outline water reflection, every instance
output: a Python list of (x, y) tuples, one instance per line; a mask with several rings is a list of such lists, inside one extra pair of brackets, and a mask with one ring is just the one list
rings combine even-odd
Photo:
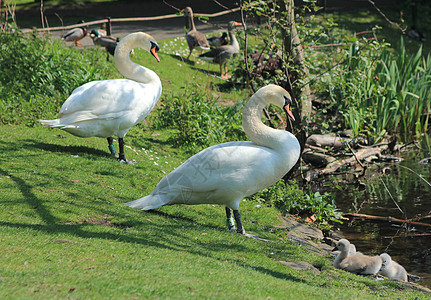
[[(421, 175), (429, 183), (431, 178), (431, 165), (422, 165), (417, 163), (420, 159), (416, 157), (408, 157), (399, 164), (387, 164), (368, 171), (368, 176), (363, 180), (367, 187), (362, 192), (354, 188), (337, 191), (336, 204), (342, 212), (353, 212), (378, 216), (391, 217), (402, 219), (409, 219), (421, 216), (431, 215), (431, 187), (411, 171)], [(355, 244), (358, 250), (368, 254), (373, 254), (377, 255), (387, 251), (393, 259), (405, 267), (408, 272), (425, 278), (418, 283), (431, 288), (431, 227), (414, 228), (408, 232), (398, 224), (386, 222), (378, 222), (367, 220), (357, 220), (353, 222), (347, 222), (339, 226), (341, 233), (348, 239)], [(385, 175), (380, 175), (382, 167), (388, 168), (389, 173)], [(425, 219), (420, 221), (431, 224), (430, 219)]]

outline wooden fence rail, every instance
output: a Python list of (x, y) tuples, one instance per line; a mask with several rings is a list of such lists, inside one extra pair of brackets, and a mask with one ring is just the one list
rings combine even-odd
[[(184, 16), (181, 14), (171, 14), (167, 15), (151, 17), (145, 17), (123, 18), (109, 18), (88, 22), (66, 26), (52, 27), (41, 28), (29, 29), (22, 29), (23, 32), (30, 32), (35, 30), (40, 32), (47, 31), (68, 30), (74, 28), (86, 26), (95, 25), (106, 23), (119, 22), (132, 22), (147, 21), (151, 21), (167, 19), (180, 17)], [(240, 6), (236, 8), (230, 9), (223, 11), (211, 14), (197, 13), (193, 14), (197, 17), (205, 17), (212, 18), (216, 17), (235, 12), (240, 10)]]

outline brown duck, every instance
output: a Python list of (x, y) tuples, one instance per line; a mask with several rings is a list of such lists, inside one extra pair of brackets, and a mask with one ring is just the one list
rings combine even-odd
[(64, 41), (75, 42), (73, 43), (77, 46), (82, 46), (82, 44), (78, 41), (82, 39), (87, 35), (87, 29), (84, 27), (79, 27), (77, 28), (71, 29), (71, 30), (65, 33), (62, 37), (62, 38)]

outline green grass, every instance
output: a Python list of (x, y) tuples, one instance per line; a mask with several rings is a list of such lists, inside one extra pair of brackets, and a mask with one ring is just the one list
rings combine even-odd
[[(314, 255), (295, 244), (283, 239), (283, 233), (272, 226), (278, 224), (278, 212), (272, 208), (258, 207), (251, 201), (242, 201), (241, 206), (245, 227), (249, 232), (271, 240), (263, 242), (226, 231), (223, 207), (209, 205), (164, 207), (155, 211), (145, 212), (129, 208), (123, 204), (149, 193), (159, 179), (186, 159), (167, 143), (164, 134), (134, 127), (126, 139), (131, 148), (127, 148), (128, 158), (137, 160), (136, 166), (124, 165), (109, 157), (105, 141), (98, 138), (81, 139), (58, 130), (2, 125), (0, 129), (0, 239), (3, 256), (1, 266), (0, 297), (4, 299), (45, 298), (129, 298), (223, 298), (228, 295), (234, 298), (276, 298), (297, 297), (318, 298), (325, 297), (340, 298), (409, 297), (423, 297), (420, 293), (404, 289), (401, 285), (387, 281), (379, 282), (333, 269), (330, 260)], [(280, 264), (278, 260), (307, 261), (321, 268), (321, 274), (290, 269)]]

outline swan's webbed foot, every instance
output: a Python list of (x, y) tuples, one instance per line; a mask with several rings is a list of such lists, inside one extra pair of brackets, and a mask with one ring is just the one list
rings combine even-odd
[(120, 163), (130, 164), (128, 165), (134, 165), (134, 162), (129, 160), (124, 157), (125, 158), (119, 158), (117, 159), (121, 162)]

